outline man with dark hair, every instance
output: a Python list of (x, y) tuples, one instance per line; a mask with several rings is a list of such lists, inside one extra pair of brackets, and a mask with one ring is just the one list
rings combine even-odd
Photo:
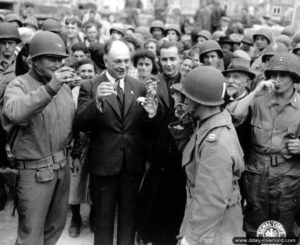
[[(157, 107), (144, 105), (144, 108), (137, 103), (137, 98), (146, 95), (146, 89), (145, 85), (127, 75), (130, 59), (129, 47), (122, 40), (110, 40), (104, 47), (104, 61), (107, 69), (95, 80), (88, 81), (82, 85), (79, 96), (77, 116), (74, 125), (76, 130), (90, 133), (90, 142), (88, 156), (88, 166), (91, 176), (91, 195), (94, 207), (94, 229), (95, 235), (94, 244), (113, 245), (114, 223), (116, 211), (116, 205), (118, 205), (118, 224), (117, 243), (121, 245), (134, 244), (135, 234), (134, 230), (135, 224), (134, 216), (136, 208), (137, 194), (143, 174), (146, 159), (145, 130), (150, 118), (155, 116)], [(148, 90), (153, 91), (154, 86), (149, 86)]]
[(181, 59), (180, 58), (180, 51), (177, 42), (164, 42), (160, 48), (159, 53), (159, 58), (163, 73), (158, 76), (159, 81), (158, 92), (160, 103), (162, 107), (160, 116), (152, 127), (151, 135), (152, 139), (151, 144), (150, 161), (151, 163), (150, 168), (146, 175), (141, 190), (138, 212), (139, 222), (138, 220), (137, 230), (141, 238), (145, 242), (150, 242), (154, 245), (161, 244), (161, 245), (176, 244), (176, 235), (178, 234), (181, 222), (183, 217), (186, 198), (185, 189), (185, 174), (181, 166), (181, 156), (168, 129), (169, 123), (176, 121), (174, 110), (174, 99), (171, 97), (174, 92), (171, 86), (180, 82), (181, 76), (179, 71)]

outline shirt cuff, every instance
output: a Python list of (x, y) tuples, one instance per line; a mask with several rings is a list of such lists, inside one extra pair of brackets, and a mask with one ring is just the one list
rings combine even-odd
[(46, 85), (45, 86), (46, 91), (50, 94), (50, 96), (54, 97), (52, 96), (56, 95), (56, 93), (48, 84)]

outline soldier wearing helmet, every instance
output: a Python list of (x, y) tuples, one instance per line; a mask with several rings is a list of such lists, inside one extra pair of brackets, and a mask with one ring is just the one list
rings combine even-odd
[[(4, 23), (0, 23), (0, 61), (1, 83), (1, 87), (5, 88), (9, 81), (13, 79), (15, 76), (15, 62), (16, 56), (15, 52), (16, 50), (17, 44), (21, 43), (21, 40), (17, 27), (11, 23), (3, 22)], [(1, 96), (3, 96), (3, 94), (2, 94), (5, 90), (1, 89)]]
[(69, 168), (67, 161), (68, 157), (68, 148), (72, 138), (72, 125), (75, 112), (75, 105), (72, 98), (72, 94), (68, 84), (73, 81), (75, 74), (71, 68), (62, 66), (62, 60), (67, 57), (64, 42), (57, 34), (45, 31), (41, 31), (34, 36), (30, 43), (29, 52), (32, 64), (29, 71), (11, 81), (5, 90), (2, 123), (8, 135), (8, 141), (15, 158), (15, 163), (18, 170), (17, 189), (17, 208), (19, 215), (19, 220), (16, 244), (44, 244), (55, 245), (65, 226), (68, 210)]
[(209, 31), (205, 30), (201, 30), (197, 35), (197, 44), (199, 45), (203, 43), (205, 41), (210, 40), (212, 39), (211, 34)]
[[(3, 106), (3, 98), (4, 92), (9, 82), (15, 77), (16, 63), (16, 53), (15, 55), (17, 44), (21, 42), (21, 39), (17, 27), (11, 23), (3, 22), (0, 25), (0, 110)], [(4, 178), (4, 176), (0, 174), (0, 211), (5, 207), (6, 199), (6, 195), (5, 184), (6, 180), (11, 177)], [(2, 150), (7, 149), (7, 152), (9, 152), (9, 148), (7, 146), (7, 136), (1, 124), (0, 131), (0, 135), (1, 141), (0, 146)], [(7, 161), (6, 155), (3, 159), (4, 165), (9, 166), (9, 161)]]
[[(181, 245), (204, 244), (215, 245), (232, 244), (233, 237), (239, 237), (243, 236), (242, 225), (242, 211), (240, 201), (240, 194), (238, 181), (244, 168), (243, 152), (239, 143), (235, 128), (232, 123), (230, 115), (227, 110), (222, 110), (220, 106), (224, 103), (223, 97), (225, 92), (225, 79), (220, 71), (212, 67), (202, 66), (191, 71), (182, 82), (181, 92), (186, 98), (186, 103), (192, 116), (197, 123), (194, 132), (185, 146), (183, 151), (182, 166), (184, 167), (187, 177), (187, 199), (185, 213), (180, 230)], [(180, 132), (174, 133), (175, 139)], [(174, 131), (174, 127), (170, 132)]]
[(109, 32), (111, 36), (112, 39), (117, 40), (122, 39), (120, 38), (124, 37), (124, 29), (122, 25), (118, 23), (115, 24), (111, 26), (113, 27), (111, 27)]
[(231, 112), (234, 119), (237, 124), (243, 121), (246, 116), (250, 114), (251, 122), (251, 152), (248, 160), (246, 164), (246, 169), (243, 184), (247, 205), (244, 214), (244, 229), (249, 237), (256, 237), (257, 230), (262, 223), (269, 220), (274, 220), (282, 224), (287, 237), (296, 237), (294, 226), (299, 209), (298, 201), (299, 197), (300, 181), (300, 170), (299, 166), (300, 146), (299, 136), (300, 120), (300, 96), (294, 88), (294, 83), (300, 83), (300, 66), (298, 57), (291, 53), (276, 53), (271, 59), (265, 71), (266, 80), (259, 83), (255, 90), (243, 99), (237, 102), (235, 107)]
[(221, 70), (223, 70), (224, 66), (223, 65), (223, 59), (222, 61), (223, 56), (223, 52), (220, 46), (216, 41), (212, 40), (208, 40), (208, 41), (203, 42), (201, 46), (200, 47), (199, 54), (200, 62), (207, 66), (211, 66)]
[(259, 83), (264, 80), (265, 80), (265, 73), (264, 75), (265, 70), (268, 65), (270, 60), (276, 53), (287, 52), (289, 52), (288, 51), (287, 47), (283, 44), (279, 42), (273, 42), (265, 48), (261, 57), (262, 64), (260, 65), (260, 69), (257, 71), (256, 76), (256, 77), (251, 84), (250, 89), (252, 91), (255, 89), (258, 84)]
[(168, 41), (179, 41), (181, 36), (181, 32), (179, 26), (174, 24), (171, 24), (165, 27), (165, 35)]
[(260, 28), (262, 29), (258, 29), (253, 35), (253, 39), (255, 47), (253, 61), (251, 67), (252, 70), (257, 74), (260, 72), (262, 63), (261, 58), (262, 55), (264, 50), (273, 40), (272, 36), (272, 32), (270, 29), (266, 28)]
[(150, 32), (152, 35), (152, 37), (158, 41), (162, 39), (164, 36), (164, 30), (165, 32), (164, 23), (160, 20), (154, 20), (151, 24), (150, 28)]

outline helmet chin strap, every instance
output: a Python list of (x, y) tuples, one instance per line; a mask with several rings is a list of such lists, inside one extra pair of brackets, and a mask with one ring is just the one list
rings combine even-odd
[(34, 71), (38, 76), (42, 78), (42, 80), (46, 83), (50, 82), (51, 78), (52, 80), (52, 74), (53, 76), (52, 72), (51, 74), (45, 70), (39, 69), (36, 63), (34, 63), (33, 62), (32, 67)]

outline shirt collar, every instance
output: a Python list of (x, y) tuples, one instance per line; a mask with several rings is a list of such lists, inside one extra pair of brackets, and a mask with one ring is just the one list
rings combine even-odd
[[(298, 109), (299, 105), (298, 99), (299, 101), (298, 94), (298, 93), (295, 89), (294, 91), (291, 98), (289, 100), (286, 104), (286, 105), (290, 105), (296, 109)], [(268, 107), (274, 106), (275, 104), (279, 104), (274, 99), (274, 95), (273, 93), (271, 94), (267, 94), (267, 103)]]
[[(115, 84), (117, 79), (116, 79), (112, 76), (110, 74), (107, 69), (105, 73), (106, 75), (106, 76), (111, 83), (114, 84)], [(124, 78), (123, 78), (119, 80), (119, 85), (124, 92), (125, 87)]]

